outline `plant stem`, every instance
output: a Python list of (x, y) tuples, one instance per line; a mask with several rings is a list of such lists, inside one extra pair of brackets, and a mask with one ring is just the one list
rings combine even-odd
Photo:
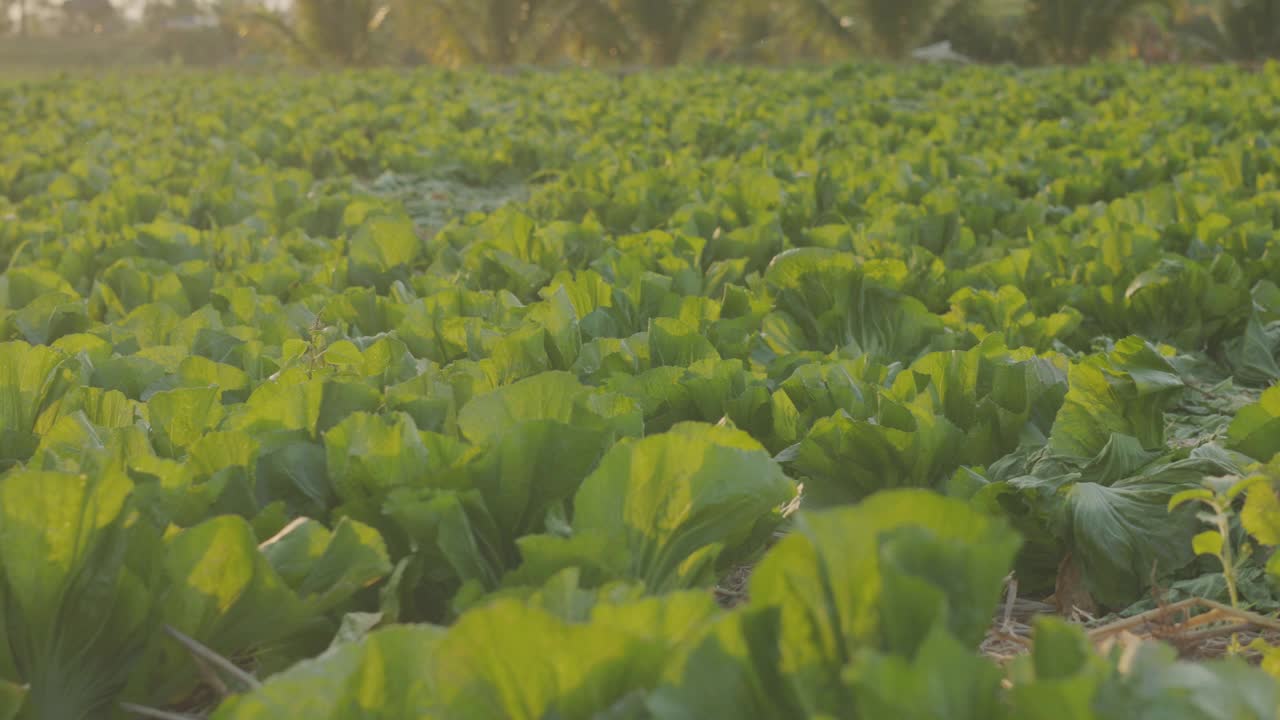
[(1218, 507), (1215, 519), (1218, 531), (1222, 537), (1222, 546), (1220, 560), (1223, 566), (1223, 572), (1229, 596), (1230, 603), (1233, 609), (1239, 609), (1239, 600), (1235, 572), (1233, 554), (1231, 546), (1229, 521), (1224, 507)]

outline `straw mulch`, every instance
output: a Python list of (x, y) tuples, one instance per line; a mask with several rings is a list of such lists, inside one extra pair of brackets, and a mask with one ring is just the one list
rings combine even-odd
[(1194, 660), (1216, 658), (1235, 652), (1246, 659), (1257, 660), (1257, 653), (1246, 647), (1259, 638), (1272, 645), (1280, 644), (1280, 619), (1238, 609), (1204, 598), (1192, 598), (1172, 603), (1162, 603), (1154, 609), (1128, 617), (1096, 617), (1076, 606), (1061, 608), (1053, 595), (1044, 602), (1018, 597), (1016, 578), (1006, 577), (1004, 597), (980, 650), (984, 655), (1002, 664), (1030, 651), (1034, 618), (1043, 615), (1058, 615), (1083, 626), (1090, 641), (1101, 651), (1106, 652), (1116, 646), (1128, 648), (1147, 640), (1164, 641), (1177, 649), (1181, 658)]

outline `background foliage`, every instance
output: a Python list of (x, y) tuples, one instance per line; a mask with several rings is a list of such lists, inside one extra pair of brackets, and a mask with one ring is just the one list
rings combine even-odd
[(34, 62), (43, 45), (30, 40), (57, 36), (64, 63), (86, 62), (95, 37), (106, 35), (123, 58), (130, 46), (150, 47), (152, 55), (194, 63), (287, 57), (318, 66), (414, 63), (503, 66), (534, 64), (635, 66), (707, 61), (794, 63), (856, 57), (902, 60), (924, 45), (943, 43), (969, 60), (983, 62), (1080, 63), (1095, 59), (1135, 57), (1151, 60), (1260, 60), (1280, 54), (1280, 21), (1275, 0), (665, 0), (293, 0), (290, 10), (271, 9), (256, 0), (144, 0), (141, 25), (122, 22), (123, 0), (83, 0), (59, 6), (50, 0), (0, 0), (0, 32), (26, 38), (26, 44), (0, 43), (0, 63)]

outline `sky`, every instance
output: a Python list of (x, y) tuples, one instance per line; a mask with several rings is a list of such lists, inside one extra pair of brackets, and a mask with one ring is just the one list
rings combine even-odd
[[(142, 11), (146, 4), (146, 0), (112, 0), (112, 2), (126, 18), (137, 19), (141, 17)], [(284, 10), (290, 7), (292, 0), (262, 0), (263, 4), (274, 10)], [(10, 10), (10, 17), (16, 22), (19, 12), (16, 3)], [(59, 4), (59, 0), (54, 0), (53, 4)]]
[[(141, 16), (142, 10), (146, 3), (146, 0), (112, 0), (113, 4), (127, 17), (132, 18), (137, 18)], [(292, 0), (262, 0), (263, 4), (269, 8), (275, 10), (280, 10), (287, 9), (291, 4)]]

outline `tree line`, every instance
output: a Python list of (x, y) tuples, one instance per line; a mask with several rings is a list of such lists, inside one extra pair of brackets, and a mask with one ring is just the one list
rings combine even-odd
[[(539, 64), (667, 66), (682, 62), (803, 62), (862, 56), (901, 61), (925, 46), (946, 42), (948, 55), (982, 62), (1075, 63), (1127, 54), (1155, 60), (1255, 60), (1280, 57), (1280, 0), (295, 0), (288, 11), (270, 10), (258, 0), (148, 0), (142, 24), (178, 35), (175, 43), (191, 45), (201, 33), (233, 50), (249, 47), (287, 53), (304, 62), (320, 65), (358, 65), (408, 63), (505, 66)], [(0, 0), (0, 23), (26, 20), (34, 4), (63, 10), (68, 27), (98, 31), (110, 24), (111, 0)], [(177, 20), (195, 17), (214, 18), (214, 23), (184, 25)]]

